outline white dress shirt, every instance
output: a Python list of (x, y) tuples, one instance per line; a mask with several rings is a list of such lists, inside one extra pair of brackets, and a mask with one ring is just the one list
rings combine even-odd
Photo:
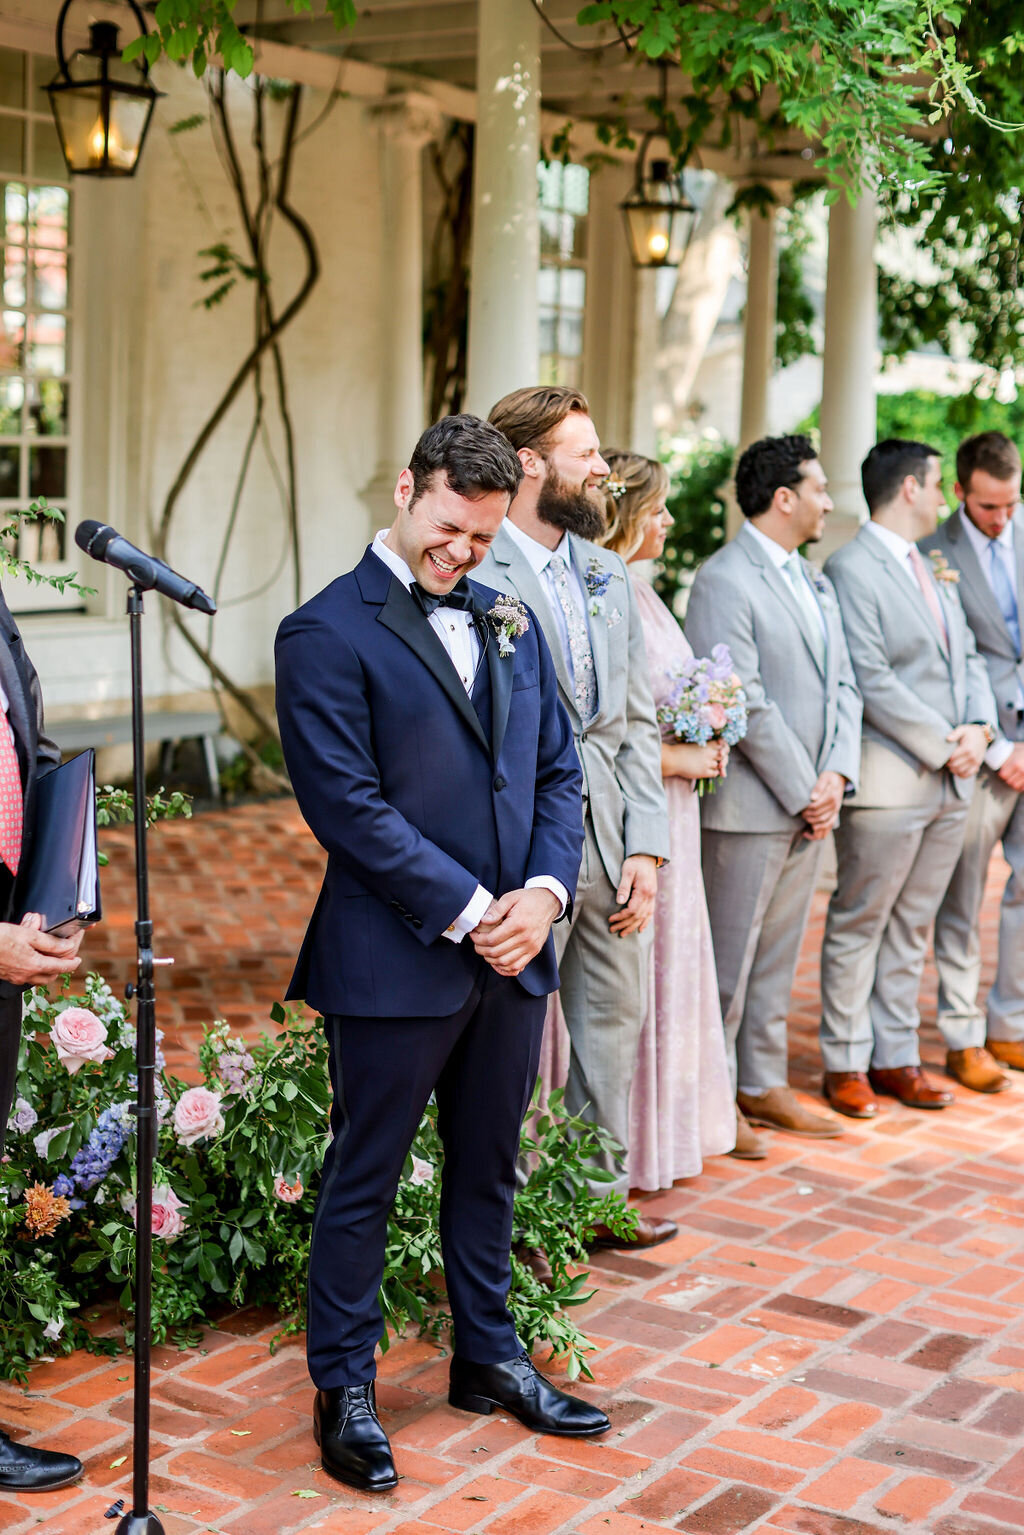
[[(976, 527), (962, 504), (958, 513), (964, 531), (975, 552), (981, 569), (990, 588), (996, 596), (992, 581), (990, 547), (993, 541)], [(1019, 607), (1020, 602), (1014, 545), (1013, 524), (1011, 519), (995, 541), (1002, 559), (1003, 567)], [(1002, 737), (991, 744), (986, 753), (985, 762), (990, 769), (997, 772), (1012, 754), (1013, 743)], [(1024, 692), (1018, 682), (1018, 708), (1024, 710)]]
[(897, 533), (873, 520), (869, 520), (865, 526), (895, 558), (905, 576), (920, 596), (921, 590), (917, 575), (911, 562), (911, 551), (915, 546)]
[[(482, 648), (479, 636), (470, 614), (460, 609), (438, 606), (427, 620), (442, 642), (467, 692), (471, 696), (477, 669), (480, 663)], [(458, 943), (477, 926), (493, 900), (493, 894), (479, 884), (468, 904), (442, 934), (451, 941)], [(385, 532), (378, 530), (371, 546), (373, 552), (408, 590), (413, 585), (414, 577), (406, 562), (387, 545)], [(559, 918), (564, 914), (568, 901), (568, 892), (561, 882), (550, 876), (536, 876), (527, 880), (525, 888), (547, 888), (560, 903)]]

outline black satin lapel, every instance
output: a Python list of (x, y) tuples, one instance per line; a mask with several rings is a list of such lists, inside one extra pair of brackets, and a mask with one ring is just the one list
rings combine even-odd
[(471, 701), (442, 642), (401, 582), (392, 577), (387, 597), (377, 619), (409, 646), (433, 675), (485, 751), (490, 752), (490, 747)]
[(514, 670), (514, 658), (510, 656), (502, 657), (497, 641), (484, 617), (478, 630), (484, 647), (490, 674), (492, 701), (492, 746), (494, 761), (498, 761), (502, 747), (509, 714)]

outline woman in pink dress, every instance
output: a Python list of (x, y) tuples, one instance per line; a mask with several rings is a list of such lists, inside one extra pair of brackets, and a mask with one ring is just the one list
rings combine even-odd
[[(676, 1180), (699, 1175), (704, 1157), (733, 1151), (736, 1144), (736, 1112), (730, 1086), (711, 934), (701, 873), (698, 781), (725, 775), (729, 747), (716, 741), (704, 746), (666, 741), (662, 748), (662, 770), (669, 810), (671, 859), (659, 873), (649, 1008), (641, 1039), (632, 1090), (629, 1159), (630, 1186), (645, 1190), (665, 1189)], [(672, 518), (665, 505), (670, 479), (663, 465), (637, 454), (608, 453), (608, 532), (602, 541), (632, 563), (660, 557)], [(645, 580), (635, 575), (633, 585), (643, 625), (655, 705), (663, 703), (671, 690), (674, 668), (693, 654), (674, 615)]]

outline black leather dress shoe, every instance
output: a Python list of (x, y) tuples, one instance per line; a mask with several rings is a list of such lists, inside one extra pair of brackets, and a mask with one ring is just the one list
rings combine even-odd
[(321, 1451), (322, 1468), (332, 1477), (359, 1490), (372, 1492), (389, 1490), (397, 1485), (398, 1479), (388, 1440), (376, 1414), (374, 1384), (369, 1383), (318, 1391), (314, 1404), (314, 1438)]
[(18, 1444), (0, 1432), (0, 1491), (25, 1492), (44, 1492), (59, 1489), (74, 1483), (83, 1473), (82, 1463), (74, 1456)]
[(474, 1364), (454, 1355), (451, 1363), (449, 1401), (453, 1407), (480, 1414), (490, 1414), (495, 1407), (506, 1411), (532, 1430), (553, 1435), (588, 1437), (606, 1432), (611, 1427), (607, 1416), (597, 1408), (554, 1387), (534, 1366), (528, 1354), (524, 1352), (510, 1361), (486, 1365)]

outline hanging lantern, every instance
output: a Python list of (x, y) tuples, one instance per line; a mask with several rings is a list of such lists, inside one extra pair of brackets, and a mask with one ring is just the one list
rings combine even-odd
[(627, 229), (633, 262), (637, 268), (678, 267), (682, 261), (694, 227), (697, 211), (684, 192), (681, 176), (672, 174), (667, 159), (651, 160), (649, 172), (645, 174), (644, 163), (647, 145), (646, 139), (638, 157), (635, 185), (621, 206)]
[[(76, 51), (68, 61), (64, 47), (64, 24), (72, 0), (64, 0), (57, 24), (56, 47), (59, 71), (47, 88), (68, 172), (105, 177), (134, 175), (156, 100), (161, 94), (148, 81), (148, 65), (143, 58), (125, 64), (118, 41), (118, 26), (108, 21), (91, 23), (89, 46)], [(126, 0), (144, 37), (147, 31), (143, 15), (135, 0)]]

